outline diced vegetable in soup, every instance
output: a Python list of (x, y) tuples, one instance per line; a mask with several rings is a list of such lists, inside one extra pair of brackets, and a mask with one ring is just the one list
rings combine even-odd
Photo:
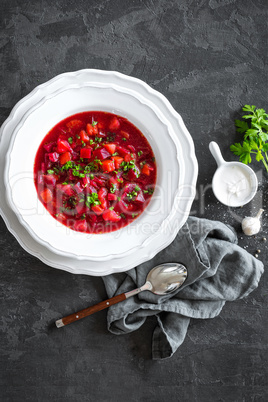
[(35, 184), (39, 199), (53, 217), (68, 227), (76, 231), (88, 233), (105, 233), (117, 230), (129, 224), (141, 214), (149, 203), (155, 188), (157, 169), (154, 155), (152, 149), (147, 140), (140, 130), (125, 118), (111, 113), (95, 111), (81, 113), (71, 116), (60, 122), (46, 135), (39, 148), (36, 155), (34, 169)]

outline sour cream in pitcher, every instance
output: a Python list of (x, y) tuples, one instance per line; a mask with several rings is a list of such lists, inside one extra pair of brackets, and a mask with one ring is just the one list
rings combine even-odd
[(252, 190), (252, 184), (250, 174), (248, 171), (237, 165), (227, 165), (221, 168), (218, 175), (217, 180), (214, 184), (214, 190), (218, 197), (224, 204), (234, 206), (239, 206), (246, 200), (250, 197)]

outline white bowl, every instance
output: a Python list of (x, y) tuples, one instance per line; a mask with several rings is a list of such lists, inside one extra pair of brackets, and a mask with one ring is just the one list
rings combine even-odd
[[(178, 207), (177, 203), (180, 189), (180, 170), (184, 170), (184, 165), (180, 163), (182, 156), (178, 140), (171, 125), (161, 112), (148, 100), (142, 96), (128, 89), (111, 84), (94, 83), (79, 85), (72, 85), (58, 91), (46, 97), (27, 112), (18, 126), (14, 134), (12, 144), (7, 156), (5, 180), (7, 199), (20, 221), (36, 240), (56, 253), (78, 259), (89, 259), (95, 261), (106, 261), (131, 254), (153, 242), (159, 231), (169, 231)], [(125, 117), (137, 126), (147, 138), (155, 154), (157, 166), (157, 176), (156, 189), (149, 205), (139, 218), (129, 225), (117, 231), (105, 234), (87, 234), (76, 232), (59, 223), (51, 216), (38, 199), (33, 178), (33, 168), (36, 152), (43, 138), (54, 125), (68, 116), (88, 110), (100, 110), (115, 113)]]
[[(193, 141), (181, 117), (174, 109), (164, 96), (139, 79), (113, 71), (105, 71), (93, 69), (85, 69), (77, 71), (64, 73), (37, 87), (28, 95), (16, 104), (7, 120), (3, 124), (0, 131), (0, 185), (3, 190), (0, 194), (0, 212), (9, 230), (25, 250), (36, 257), (49, 266), (67, 271), (73, 274), (80, 274), (101, 276), (128, 270), (152, 258), (173, 241), (177, 233), (188, 217), (195, 194), (198, 169), (197, 161), (195, 155)], [(5, 163), (5, 157), (11, 148), (19, 125), (28, 113), (33, 108), (46, 97), (73, 84), (79, 86), (98, 82), (107, 83), (107, 85), (114, 84), (134, 92), (150, 101), (158, 111), (168, 119), (176, 135), (176, 142), (178, 146), (179, 170), (179, 195), (176, 212), (171, 226), (166, 230), (159, 231), (153, 242), (142, 248), (137, 252), (124, 257), (123, 256), (110, 260), (102, 260), (80, 259), (59, 254), (37, 241), (36, 236), (32, 236), (25, 226), (20, 223), (21, 219), (18, 213), (14, 213), (6, 199), (7, 167)]]
[(219, 146), (216, 142), (213, 141), (209, 143), (209, 148), (213, 156), (217, 163), (218, 167), (213, 177), (212, 183), (212, 187), (215, 197), (223, 204), (230, 207), (240, 207), (250, 202), (255, 197), (258, 187), (258, 180), (256, 175), (252, 169), (249, 166), (237, 161), (228, 162), (223, 159)]

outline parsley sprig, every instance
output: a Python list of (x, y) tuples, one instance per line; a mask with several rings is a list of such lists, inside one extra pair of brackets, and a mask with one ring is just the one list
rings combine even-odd
[(256, 106), (246, 105), (241, 109), (249, 114), (242, 116), (246, 121), (239, 120), (235, 120), (235, 124), (239, 133), (244, 134), (244, 140), (242, 144), (236, 143), (230, 146), (231, 151), (236, 155), (239, 156), (239, 160), (244, 163), (248, 164), (252, 162), (251, 154), (255, 154), (256, 161), (262, 161), (268, 173), (268, 115), (264, 109), (256, 109)]

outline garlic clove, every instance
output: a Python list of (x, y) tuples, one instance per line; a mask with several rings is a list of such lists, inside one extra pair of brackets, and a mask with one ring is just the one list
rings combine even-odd
[(261, 216), (264, 211), (263, 209), (260, 209), (256, 217), (245, 217), (242, 221), (242, 229), (244, 233), (248, 236), (251, 236), (257, 234), (260, 230), (261, 226), (260, 219)]

